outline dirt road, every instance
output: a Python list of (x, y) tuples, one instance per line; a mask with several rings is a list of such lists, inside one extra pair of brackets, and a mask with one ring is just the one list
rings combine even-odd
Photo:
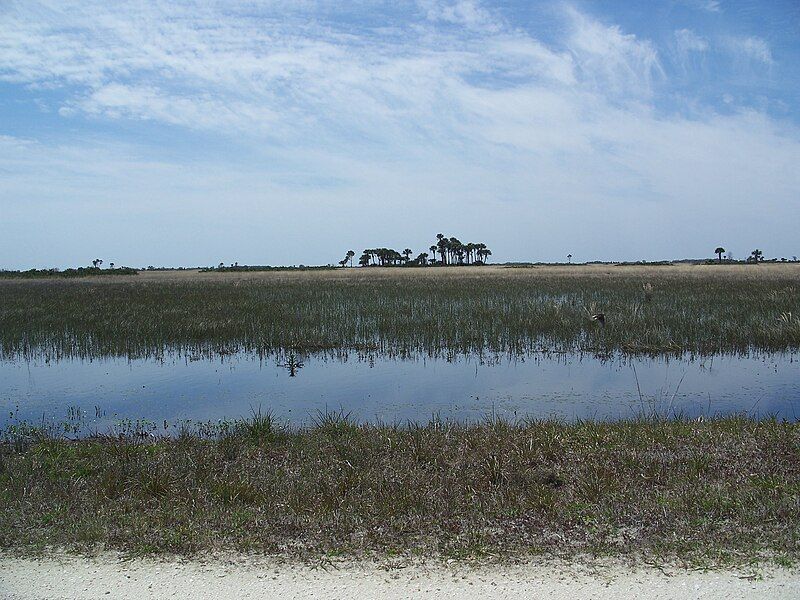
[(3, 600), (80, 599), (213, 598), (224, 599), (277, 598), (281, 600), (312, 598), (348, 599), (353, 598), (469, 598), (530, 599), (615, 598), (684, 599), (693, 598), (733, 600), (737, 598), (762, 599), (800, 598), (800, 571), (768, 570), (760, 573), (723, 571), (703, 572), (669, 569), (664, 572), (651, 568), (633, 569), (618, 565), (586, 566), (546, 564), (471, 567), (463, 564), (444, 566), (415, 565), (402, 568), (393, 568), (382, 565), (344, 563), (317, 567), (241, 557), (188, 562), (142, 559), (122, 561), (111, 554), (95, 558), (49, 558), (41, 560), (0, 557), (0, 596)]

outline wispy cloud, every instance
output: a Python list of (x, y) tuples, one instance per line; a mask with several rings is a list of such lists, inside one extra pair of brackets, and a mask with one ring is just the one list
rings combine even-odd
[(717, 13), (722, 11), (722, 2), (719, 0), (681, 0), (686, 4), (699, 10), (711, 13)]
[(490, 13), (475, 0), (458, 0), (454, 1), (432, 0), (419, 0), (419, 4), (428, 19), (435, 22), (439, 21), (463, 26), (471, 29), (489, 31), (497, 31), (502, 27)]
[(766, 41), (760, 38), (752, 36), (747, 37), (729, 38), (729, 46), (732, 51), (750, 60), (769, 65), (774, 63), (770, 47)]
[(702, 52), (708, 50), (709, 46), (708, 41), (704, 38), (698, 35), (692, 30), (686, 28), (675, 31), (675, 37), (678, 51), (684, 54), (687, 54), (691, 52)]
[(233, 132), (257, 128), (256, 132), (267, 133), (276, 128), (277, 115), (272, 109), (239, 99), (227, 100), (210, 94), (182, 95), (175, 93), (164, 93), (158, 88), (110, 83), (93, 89), (89, 95), (69, 102), (60, 109), (61, 116), (70, 116), (79, 111), (92, 116), (118, 119), (151, 120), (182, 127)]
[(605, 25), (572, 8), (567, 11), (573, 24), (568, 42), (568, 46), (575, 55), (585, 82), (593, 84), (596, 90), (626, 95), (649, 94), (653, 78), (663, 76), (663, 70), (659, 61), (658, 52), (650, 41), (639, 39), (635, 35), (624, 33), (618, 25)]
[(710, 12), (721, 12), (722, 6), (720, 0), (698, 0), (698, 4), (701, 9)]
[[(65, 115), (79, 112), (116, 118), (154, 119), (185, 126), (271, 131), (281, 126), (285, 134), (322, 125), (332, 114), (337, 122), (358, 105), (358, 120), (347, 119), (355, 129), (373, 128), (376, 120), (385, 122), (441, 112), (441, 105), (460, 101), (452, 92), (469, 88), (467, 81), (491, 86), (548, 81), (615, 94), (647, 92), (652, 77), (661, 73), (657, 52), (650, 43), (570, 9), (571, 34), (566, 52), (554, 50), (516, 29), (504, 28), (473, 0), (453, 3), (423, 2), (431, 26), (411, 24), (396, 35), (374, 35), (368, 30), (354, 34), (320, 25), (298, 25), (261, 15), (257, 18), (231, 4), (225, 12), (213, 13), (177, 2), (164, 9), (149, 8), (125, 9), (61, 3), (44, 8), (22, 8), (13, 13), (5, 29), (15, 33), (0, 43), (1, 77), (7, 81), (47, 87), (66, 86), (73, 94), (62, 108)], [(460, 37), (436, 28), (440, 21), (456, 23), (480, 32), (480, 37)]]

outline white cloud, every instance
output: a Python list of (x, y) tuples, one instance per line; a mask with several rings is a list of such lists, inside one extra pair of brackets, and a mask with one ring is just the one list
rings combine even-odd
[(679, 52), (686, 54), (690, 52), (705, 52), (709, 47), (708, 41), (704, 38), (698, 35), (690, 29), (680, 29), (675, 32), (676, 44)]
[(208, 94), (199, 94), (191, 96), (180, 96), (176, 94), (166, 94), (155, 88), (112, 83), (94, 89), (91, 94), (70, 104), (64, 113), (73, 115), (77, 109), (90, 115), (120, 118), (151, 120), (191, 128), (230, 131), (243, 130), (250, 131), (255, 125), (260, 133), (269, 133), (278, 119), (276, 114), (268, 108), (241, 101), (225, 101)]
[(196, 6), (174, 3), (167, 8), (109, 9), (103, 4), (56, 4), (44, 11), (24, 8), (11, 15), (3, 28), (16, 33), (0, 45), (0, 78), (33, 86), (63, 87), (73, 93), (61, 108), (62, 116), (81, 114), (102, 117), (155, 120), (174, 125), (228, 132), (261, 133), (284, 140), (323, 135), (330, 127), (349, 128), (355, 134), (380, 131), (398, 134), (413, 116), (422, 130), (440, 129), (436, 120), (425, 117), (457, 109), (458, 98), (450, 96), (465, 79), (484, 80), (488, 86), (500, 82), (539, 79), (575, 85), (574, 61), (570, 53), (554, 51), (527, 35), (511, 30), (500, 30), (476, 2), (441, 3), (428, 3), (432, 18), (483, 29), (477, 38), (459, 38), (433, 28), (409, 29), (397, 36), (370, 36), (367, 30), (359, 36), (320, 25), (302, 25), (286, 20), (240, 16), (234, 5), (228, 5), (229, 12), (211, 13)]
[(731, 48), (736, 52), (749, 59), (768, 65), (772, 64), (773, 60), (770, 48), (766, 41), (760, 38), (753, 36), (748, 37), (738, 38), (730, 40)]
[(720, 0), (683, 0), (684, 3), (698, 10), (713, 13), (717, 13), (722, 11), (722, 5)]
[(720, 0), (697, 0), (697, 4), (699, 8), (708, 12), (721, 12), (722, 9)]
[(653, 79), (663, 76), (663, 70), (660, 64), (657, 51), (651, 42), (639, 39), (634, 34), (626, 34), (616, 25), (608, 26), (590, 18), (574, 9), (570, 8), (568, 12), (572, 22), (572, 30), (568, 43), (585, 81), (594, 84), (595, 89), (626, 96), (650, 95)]
[(469, 29), (492, 31), (498, 31), (500, 26), (486, 9), (482, 7), (477, 0), (457, 0), (453, 1), (431, 0), (419, 0), (418, 4), (425, 13), (427, 18), (432, 21), (440, 21), (463, 26)]

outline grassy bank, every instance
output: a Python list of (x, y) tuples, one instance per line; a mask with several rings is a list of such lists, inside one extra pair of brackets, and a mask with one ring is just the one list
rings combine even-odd
[[(0, 281), (0, 353), (5, 356), (40, 354), (48, 357), (113, 355), (137, 357), (172, 350), (224, 353), (243, 349), (260, 353), (289, 349), (305, 351), (362, 349), (398, 353), (526, 352), (540, 349), (595, 352), (698, 353), (797, 350), (800, 346), (800, 269), (796, 265), (615, 267), (605, 265), (586, 267), (547, 267), (524, 269), (485, 268), (341, 269), (330, 271), (243, 273), (143, 273), (131, 279)], [(605, 326), (589, 316), (603, 312)]]
[(683, 559), (697, 564), (767, 560), (795, 564), (800, 550), (800, 428), (798, 424), (730, 418), (700, 422), (648, 420), (611, 423), (532, 422), (513, 424), (491, 421), (471, 426), (436, 422), (418, 426), (356, 425), (338, 417), (322, 417), (313, 428), (288, 431), (265, 417), (257, 418), (162, 440), (128, 436), (70, 441), (28, 434), (8, 436), (0, 452), (0, 547), (30, 550), (54, 545), (83, 549), (102, 547), (135, 553), (174, 552), (185, 554), (222, 549), (308, 556), (406, 553), (458, 557), (598, 554)]

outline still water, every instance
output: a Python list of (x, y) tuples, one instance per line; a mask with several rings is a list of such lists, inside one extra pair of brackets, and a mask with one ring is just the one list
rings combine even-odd
[(102, 427), (122, 418), (160, 421), (233, 419), (249, 415), (254, 408), (272, 412), (278, 419), (297, 425), (308, 423), (321, 411), (343, 412), (360, 421), (426, 421), (435, 415), (444, 419), (475, 420), (494, 414), (509, 418), (536, 417), (618, 419), (654, 412), (690, 416), (744, 413), (761, 417), (772, 415), (796, 421), (800, 413), (800, 354), (668, 358), (601, 358), (590, 356), (544, 354), (521, 358), (495, 357), (490, 360), (477, 357), (460, 357), (450, 360), (425, 356), (404, 359), (362, 355), (257, 357), (243, 354), (214, 359), (173, 356), (158, 360), (101, 359), (48, 362), (41, 360), (0, 361), (0, 426), (12, 420), (63, 420), (71, 407), (84, 410), (90, 423)]

